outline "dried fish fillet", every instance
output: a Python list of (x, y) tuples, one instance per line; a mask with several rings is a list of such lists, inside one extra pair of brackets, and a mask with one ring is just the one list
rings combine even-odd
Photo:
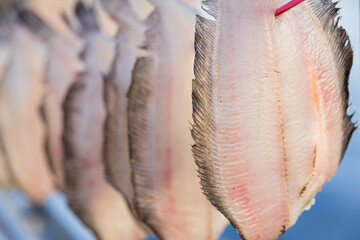
[(156, 8), (147, 21), (148, 27), (145, 46), (148, 55), (137, 60), (133, 73), (133, 80), (128, 95), (128, 117), (130, 144), (130, 152), (135, 194), (135, 208), (137, 217), (154, 231), (160, 239), (217, 239), (227, 223), (222, 215), (206, 201), (200, 190), (190, 147), (192, 142), (189, 130), (189, 121), (191, 117), (191, 87), (193, 76), (194, 42), (194, 31), (195, 17), (193, 13), (181, 3), (175, 0), (161, 1), (152, 1)]
[(64, 104), (65, 116), (64, 140), (65, 146), (65, 175), (66, 189), (70, 207), (101, 239), (109, 240), (122, 238), (127, 239), (141, 239), (145, 235), (139, 231), (135, 222), (122, 195), (109, 185), (106, 181), (102, 164), (103, 128), (105, 117), (105, 109), (103, 97), (103, 75), (109, 71), (114, 56), (115, 48), (114, 41), (106, 36), (99, 30), (94, 14), (94, 10), (79, 3), (77, 7), (77, 13), (82, 26), (80, 34), (86, 43), (86, 49), (83, 54), (86, 69), (83, 75), (79, 76), (79, 81), (72, 86)]
[(311, 205), (316, 194), (321, 188), (336, 172), (351, 136), (355, 128), (346, 112), (348, 107), (348, 81), (353, 55), (349, 39), (344, 29), (338, 26), (336, 4), (328, 0), (312, 0), (306, 1), (275, 19), (274, 12), (287, 2), (283, 0), (269, 1), (242, 1), (208, 0), (203, 3), (203, 7), (214, 19), (208, 19), (198, 15), (196, 26), (196, 48), (195, 73), (196, 79), (193, 86), (193, 116), (194, 122), (193, 135), (195, 142), (193, 150), (199, 170), (201, 181), (205, 195), (230, 221), (244, 239), (276, 239), (294, 224), (304, 209)]
[(138, 49), (142, 42), (144, 37), (145, 28), (141, 22), (136, 17), (127, 1), (112, 1), (105, 0), (104, 3), (108, 8), (109, 13), (116, 19), (119, 24), (119, 31), (116, 39), (117, 43), (117, 53), (110, 73), (106, 79), (105, 84), (105, 102), (107, 110), (107, 115), (105, 123), (104, 157), (104, 161), (107, 178), (114, 187), (124, 194), (124, 195), (132, 207), (134, 193), (131, 179), (131, 173), (129, 153), (128, 128), (127, 117), (127, 100), (126, 95), (130, 86), (132, 74), (136, 59), (140, 53)]
[(63, 113), (63, 104), (67, 93), (69, 89), (74, 83), (78, 75), (82, 73), (84, 69), (84, 65), (79, 58), (80, 52), (75, 50), (70, 42), (48, 29), (46, 36), (47, 40), (46, 44), (49, 46), (49, 56), (47, 66), (45, 79), (46, 91), (43, 108), (46, 121), (47, 131), (47, 140), (46, 147), (51, 166), (55, 174), (57, 185), (62, 189), (64, 184), (63, 153), (63, 146), (62, 139), (64, 114)]
[(0, 94), (0, 107), (1, 111), (0, 124), (1, 137), (3, 150), (6, 149), (6, 157), (16, 185), (20, 187), (30, 198), (35, 203), (42, 203), (52, 191), (54, 187), (43, 147), (45, 139), (45, 127), (40, 112), (40, 107), (45, 93), (44, 80), (47, 52), (44, 42), (36, 35), (36, 22), (21, 20), (28, 15), (22, 11), (18, 20), (13, 20), (7, 23), (9, 30), (9, 47), (11, 54), (9, 64), (1, 83)]

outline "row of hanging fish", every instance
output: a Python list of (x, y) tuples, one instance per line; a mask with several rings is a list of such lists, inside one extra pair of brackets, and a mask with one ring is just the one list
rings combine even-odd
[(261, 0), (98, 0), (0, 0), (0, 187), (19, 187), (36, 204), (43, 204), (53, 191), (60, 190), (66, 194), (70, 208), (101, 239), (142, 239), (152, 233), (165, 240), (217, 239), (230, 222), (244, 240), (275, 240), (294, 224), (302, 212), (313, 204), (315, 196), (337, 171), (355, 127), (347, 113), (349, 99), (348, 80), (352, 62), (352, 49), (346, 32), (338, 25), (336, 4), (329, 0), (292, 1), (296, 6), (275, 17), (276, 10), (287, 4), (286, 0), (265, 1)]

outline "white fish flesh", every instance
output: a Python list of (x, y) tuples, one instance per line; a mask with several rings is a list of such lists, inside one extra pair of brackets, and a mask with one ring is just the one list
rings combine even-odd
[(304, 209), (311, 205), (316, 194), (322, 187), (336, 173), (350, 138), (355, 128), (347, 111), (349, 98), (348, 87), (348, 79), (353, 55), (349, 39), (344, 29), (338, 26), (336, 4), (328, 0), (312, 0), (306, 1), (278, 17), (274, 17), (275, 11), (289, 1), (283, 0), (268, 1), (254, 0), (208, 0), (203, 2), (203, 7), (212, 18), (197, 17), (196, 30), (196, 42), (195, 79), (193, 89), (193, 114), (194, 122), (193, 135), (195, 142), (193, 150), (199, 170), (201, 181), (205, 195), (230, 221), (244, 239), (251, 240), (276, 239), (294, 224)]
[(201, 192), (197, 177), (190, 146), (192, 142), (189, 129), (191, 116), (191, 93), (193, 74), (195, 15), (182, 3), (176, 0), (163, 1), (159, 0), (152, 0), (155, 10), (146, 21), (149, 29), (146, 34), (146, 42), (143, 48), (147, 50), (148, 55), (137, 60), (133, 73), (133, 81), (128, 94), (128, 117), (130, 144), (130, 157), (132, 166), (135, 195), (135, 208), (137, 217), (149, 227), (161, 239), (198, 239), (217, 239), (227, 223), (222, 215), (210, 205)]

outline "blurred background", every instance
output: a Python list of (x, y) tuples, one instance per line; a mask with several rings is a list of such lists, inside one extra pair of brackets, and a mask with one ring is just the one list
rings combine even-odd
[[(315, 240), (323, 239), (330, 240), (355, 240), (360, 239), (360, 136), (359, 129), (354, 135), (338, 172), (316, 197), (316, 203), (311, 210), (303, 213), (294, 227), (284, 234), (281, 240), (296, 240), (300, 239)], [(32, 206), (24, 195), (16, 190), (0, 191), (0, 240), (33, 240), (42, 239), (60, 240), (65, 239), (88, 240), (95, 239), (94, 235), (83, 225), (67, 207), (65, 198), (59, 193), (53, 194), (43, 206), (37, 207)], [(358, 0), (344, 0), (339, 3), (342, 17), (341, 24), (347, 31), (350, 37), (354, 51), (354, 65), (350, 78), (350, 88), (352, 106), (349, 110), (350, 114), (357, 110), (355, 106), (360, 107), (360, 48), (359, 35), (360, 29), (359, 4)], [(240, 239), (233, 227), (228, 227), (220, 240)], [(360, 114), (356, 113), (353, 121), (358, 121)], [(155, 236), (147, 239), (156, 240)]]

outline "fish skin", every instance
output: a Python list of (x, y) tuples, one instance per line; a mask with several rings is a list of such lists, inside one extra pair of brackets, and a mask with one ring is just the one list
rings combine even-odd
[(71, 88), (64, 104), (65, 118), (64, 136), (65, 156), (65, 175), (66, 191), (71, 209), (79, 216), (84, 223), (92, 229), (99, 238), (107, 240), (123, 238), (128, 239), (142, 239), (144, 233), (139, 231), (134, 220), (122, 195), (109, 185), (105, 178), (102, 163), (103, 129), (105, 118), (105, 108), (103, 98), (103, 75), (109, 71), (114, 56), (115, 48), (114, 41), (102, 33), (98, 28), (93, 9), (80, 4), (77, 7), (77, 13), (82, 26), (80, 34), (86, 43), (86, 49), (83, 54), (86, 70)]
[(11, 184), (16, 186), (23, 190), (35, 204), (39, 204), (43, 203), (54, 188), (50, 171), (47, 164), (45, 153), (43, 148), (45, 139), (45, 127), (40, 112), (41, 104), (45, 93), (44, 82), (45, 65), (47, 54), (47, 49), (43, 41), (37, 36), (33, 30), (36, 27), (34, 22), (23, 22), (20, 18), (6, 22), (9, 30), (9, 47), (11, 54), (9, 64), (5, 75), (2, 81), (0, 91), (0, 107), (1, 111), (0, 126), (1, 136), (3, 148), (6, 152), (6, 156), (11, 174), (14, 178)]
[[(0, 144), (0, 188), (6, 187), (10, 185), (10, 181), (9, 170), (7, 164), (6, 160), (7, 161), (5, 153), (2, 144), (3, 146), (2, 142), (0, 142), (1, 146)], [(2, 141), (1, 138), (0, 141)]]
[(275, 10), (287, 2), (280, 0), (270, 2), (208, 0), (203, 3), (203, 7), (214, 19), (197, 16), (196, 33), (195, 80), (193, 87), (193, 136), (195, 143), (193, 150), (204, 192), (210, 202), (226, 216), (242, 238), (247, 240), (276, 239), (295, 223), (302, 211), (311, 205), (316, 194), (321, 188), (336, 172), (355, 127), (347, 113), (349, 97), (348, 90), (348, 78), (352, 63), (352, 49), (346, 32), (338, 26), (336, 18), (338, 10), (331, 1), (312, 0), (304, 2), (276, 19), (274, 17)]
[(146, 34), (146, 42), (143, 47), (147, 52), (147, 56), (138, 58), (133, 73), (132, 83), (128, 95), (128, 116), (130, 147), (130, 156), (135, 194), (135, 206), (136, 216), (144, 223), (161, 239), (216, 239), (224, 229), (227, 222), (223, 216), (207, 202), (200, 189), (190, 148), (192, 142), (189, 130), (191, 115), (191, 82), (193, 78), (192, 66), (194, 57), (194, 26), (195, 15), (179, 1), (168, 0), (170, 1), (150, 1), (155, 5), (156, 9), (147, 20), (148, 30)]
[(105, 81), (105, 103), (107, 110), (107, 114), (105, 122), (104, 157), (104, 162), (107, 178), (111, 184), (125, 196), (131, 207), (133, 206), (134, 193), (131, 178), (131, 173), (129, 153), (128, 128), (127, 117), (127, 100), (126, 95), (130, 86), (132, 74), (136, 59), (140, 54), (138, 47), (143, 42), (145, 27), (136, 17), (127, 1), (104, 1), (104, 5), (108, 6), (109, 13), (116, 19), (119, 24), (119, 31), (116, 38), (117, 44), (117, 53), (110, 72)]

